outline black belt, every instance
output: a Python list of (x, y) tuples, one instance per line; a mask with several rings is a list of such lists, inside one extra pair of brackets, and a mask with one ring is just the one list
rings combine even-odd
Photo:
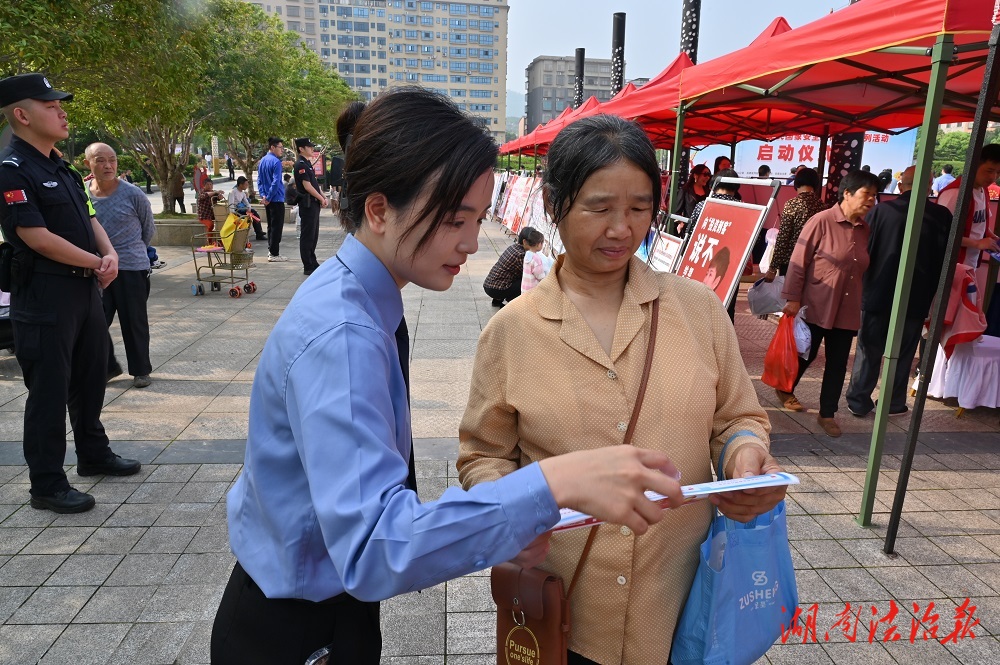
[(35, 258), (33, 270), (38, 273), (56, 275), (89, 278), (94, 275), (94, 270), (90, 268), (86, 268), (64, 264), (46, 259)]

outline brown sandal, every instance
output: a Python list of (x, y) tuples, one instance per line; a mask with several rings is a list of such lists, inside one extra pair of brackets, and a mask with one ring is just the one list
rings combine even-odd
[(776, 394), (783, 407), (787, 410), (797, 412), (802, 412), (807, 410), (797, 399), (794, 394), (782, 391), (776, 389)]

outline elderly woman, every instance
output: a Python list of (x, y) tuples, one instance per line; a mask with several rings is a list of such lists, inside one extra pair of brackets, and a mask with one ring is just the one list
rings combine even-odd
[[(806, 307), (804, 318), (811, 331), (812, 345), (807, 360), (800, 360), (796, 386), (817, 355), (821, 343), (825, 343), (825, 362), (817, 421), (826, 434), (838, 438), (842, 432), (835, 418), (843, 388), (852, 341), (860, 326), (862, 286), (862, 277), (869, 264), (868, 243), (870, 231), (864, 217), (874, 204), (879, 185), (877, 176), (866, 171), (854, 170), (845, 175), (840, 184), (838, 204), (813, 216), (806, 224), (799, 236), (790, 260), (782, 295), (788, 302), (782, 313), (788, 316), (796, 316), (802, 306)], [(793, 393), (776, 391), (779, 399), (788, 409), (804, 410)]]
[[(544, 203), (566, 249), (546, 278), (492, 318), (480, 337), (467, 409), (460, 427), (459, 474), (465, 488), (498, 479), (538, 461), (567, 452), (622, 444), (642, 374), (654, 301), (659, 300), (659, 340), (671, 340), (654, 348), (649, 385), (634, 431), (633, 446), (666, 452), (687, 484), (708, 481), (724, 447), (727, 478), (775, 471), (780, 468), (768, 452), (769, 422), (758, 402), (740, 355), (735, 333), (718, 298), (702, 284), (673, 275), (655, 273), (633, 255), (653, 222), (660, 183), (653, 146), (637, 124), (600, 114), (566, 127), (551, 144), (544, 184)], [(687, 596), (714, 508), (703, 501), (670, 512), (640, 539), (630, 529), (600, 525), (573, 595), (569, 663), (666, 664), (677, 619)], [(569, 581), (581, 557), (588, 531), (578, 529), (553, 536), (542, 567)], [(735, 493), (715, 502), (730, 518), (745, 521), (774, 507), (784, 495), (781, 489), (757, 494)]]

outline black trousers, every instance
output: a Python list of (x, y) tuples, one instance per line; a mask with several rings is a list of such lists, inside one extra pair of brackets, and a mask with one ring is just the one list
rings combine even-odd
[[(150, 289), (149, 270), (140, 271), (119, 271), (117, 278), (103, 291), (102, 297), (105, 319), (109, 328), (117, 312), (122, 332), (128, 364), (128, 373), (133, 376), (148, 375), (152, 369), (149, 354), (150, 333), (147, 312), (147, 302)], [(109, 371), (117, 362), (114, 355), (114, 348), (109, 335), (108, 365)]]
[(319, 225), (320, 207), (319, 202), (313, 200), (308, 207), (299, 206), (299, 213), (301, 220), (301, 228), (299, 242), (300, 257), (305, 271), (311, 271), (319, 266), (315, 253), (319, 235)]
[(265, 210), (267, 218), (267, 227), (268, 251), (271, 256), (278, 256), (279, 253), (285, 214), (285, 207), (284, 202), (275, 202), (271, 201), (265, 206)]
[(381, 651), (381, 635), (379, 621), (379, 604), (359, 601), (345, 594), (321, 603), (289, 599), (268, 599), (237, 561), (225, 591), (212, 630), (210, 654), (213, 665), (302, 665), (313, 652), (329, 644), (332, 655), (330, 662), (357, 665), (379, 665)]
[(827, 329), (808, 323), (812, 336), (811, 350), (807, 359), (799, 358), (799, 369), (795, 384), (797, 386), (805, 372), (816, 357), (821, 343), (825, 343), (826, 361), (823, 374), (820, 397), (820, 417), (833, 418), (837, 411), (843, 388), (851, 346), (855, 331), (840, 329)]
[(493, 299), (503, 302), (510, 301), (521, 295), (521, 283), (519, 279), (516, 279), (514, 283), (507, 289), (498, 289), (484, 286), (485, 293)]
[(63, 468), (66, 450), (65, 415), (68, 406), (77, 455), (81, 461), (100, 462), (110, 456), (109, 442), (100, 419), (106, 384), (108, 333), (96, 279), (35, 273), (26, 285), (14, 285), (12, 296), (11, 316), (16, 349), (15, 354), (22, 371), (28, 394), (24, 415), (23, 451), (28, 467), (32, 495), (49, 495), (69, 488), (69, 483)]
[(179, 207), (181, 213), (186, 215), (186, 210), (184, 200), (184, 196), (182, 195), (173, 197), (175, 202)]
[[(867, 414), (876, 407), (871, 395), (878, 382), (882, 358), (884, 354), (889, 330), (890, 316), (889, 312), (862, 312), (860, 329), (852, 373), (846, 396), (847, 403), (854, 413)], [(906, 396), (912, 363), (920, 341), (923, 319), (907, 319), (904, 324), (898, 362), (893, 379), (890, 412), (896, 413), (906, 410)]]

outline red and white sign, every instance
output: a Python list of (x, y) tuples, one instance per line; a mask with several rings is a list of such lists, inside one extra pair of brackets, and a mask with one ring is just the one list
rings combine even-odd
[(681, 276), (701, 282), (713, 289), (723, 303), (727, 303), (738, 285), (738, 281), (743, 271), (744, 262), (761, 220), (762, 210), (755, 207), (746, 207), (726, 201), (707, 199), (697, 224), (693, 230), (677, 271)]
[(654, 271), (670, 273), (674, 271), (683, 242), (680, 238), (669, 234), (663, 231), (658, 231), (656, 240), (653, 246), (653, 249), (648, 259), (648, 264)]

